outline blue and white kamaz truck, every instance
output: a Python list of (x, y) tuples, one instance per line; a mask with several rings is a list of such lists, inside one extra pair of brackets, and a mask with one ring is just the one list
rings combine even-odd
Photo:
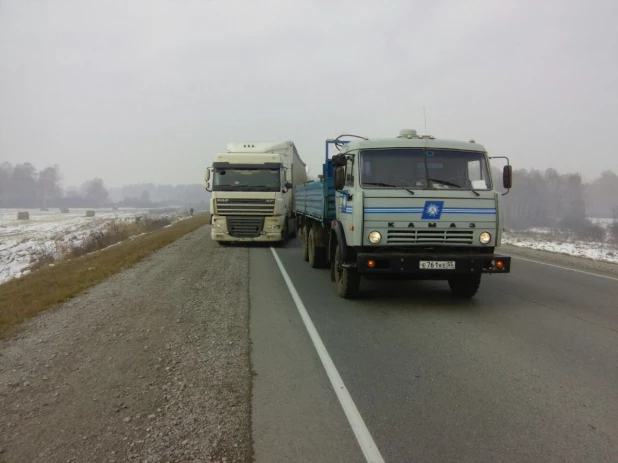
[[(502, 274), (510, 272), (511, 257), (495, 253), (500, 245), (503, 219), (501, 212), (501, 193), (497, 191), (491, 175), (490, 158), (483, 146), (473, 141), (453, 141), (417, 134), (416, 130), (404, 129), (397, 137), (378, 139), (346, 135), (325, 142), (326, 155), (320, 180), (295, 186), (293, 208), (301, 240), (303, 258), (314, 268), (329, 267), (339, 296), (349, 298), (358, 295), (361, 278), (380, 279), (447, 280), (453, 295), (472, 298), (478, 291), (482, 274), (493, 273)], [(503, 170), (503, 187), (508, 191), (512, 183), (512, 169), (508, 161)], [(333, 147), (340, 151), (331, 157), (328, 149)]]

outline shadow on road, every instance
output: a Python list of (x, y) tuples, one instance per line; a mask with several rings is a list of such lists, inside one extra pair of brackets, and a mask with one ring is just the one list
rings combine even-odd
[(377, 281), (361, 280), (361, 291), (358, 297), (354, 300), (356, 304), (374, 304), (378, 302), (395, 302), (395, 305), (389, 305), (389, 309), (412, 309), (471, 310), (477, 308), (480, 304), (477, 299), (481, 297), (482, 289), (474, 299), (464, 299), (453, 296), (446, 281)]

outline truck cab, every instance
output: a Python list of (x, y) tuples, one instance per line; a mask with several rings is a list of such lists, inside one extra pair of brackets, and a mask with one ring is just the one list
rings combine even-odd
[[(324, 212), (322, 221), (314, 213), (301, 223), (308, 232), (300, 236), (308, 237), (314, 227), (313, 242), (306, 241), (308, 260), (322, 261), (331, 268), (331, 279), (336, 283), (338, 294), (343, 297), (352, 297), (358, 293), (361, 277), (372, 279), (393, 279), (446, 280), (455, 296), (472, 297), (478, 291), (482, 273), (510, 273), (510, 257), (495, 253), (502, 239), (501, 193), (497, 192), (491, 174), (490, 159), (484, 147), (473, 141), (443, 140), (417, 134), (415, 130), (402, 130), (398, 137), (377, 139), (360, 138), (352, 141), (328, 140), (322, 183), (332, 183), (333, 213)], [(506, 165), (503, 174), (503, 186), (508, 189), (512, 181), (511, 165)], [(297, 191), (297, 215), (302, 214), (302, 193)], [(329, 145), (335, 145), (340, 152), (330, 159), (328, 152)]]
[[(293, 142), (233, 142), (228, 144), (228, 152), (216, 154), (212, 166), (205, 171), (205, 187), (211, 194), (210, 202), (211, 220), (211, 238), (221, 244), (243, 241), (281, 243), (294, 236), (296, 232), (292, 212), (293, 184), (306, 180), (305, 164), (300, 160)], [(297, 171), (301, 171), (305, 176), (299, 176)]]

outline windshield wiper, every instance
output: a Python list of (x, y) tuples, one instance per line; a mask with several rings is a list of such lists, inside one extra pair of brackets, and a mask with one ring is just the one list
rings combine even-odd
[(411, 195), (415, 195), (414, 191), (402, 186), (393, 185), (380, 182), (363, 182), (364, 185), (371, 185), (387, 187), (391, 187), (399, 189), (403, 189), (410, 193)]
[(388, 184), (380, 182), (363, 182), (364, 185), (371, 185), (387, 187), (396, 187), (396, 185)]
[(480, 193), (478, 192), (473, 188), (465, 188), (459, 185), (452, 182), (447, 181), (438, 179), (428, 179), (433, 182), (437, 182), (442, 184), (455, 187), (461, 189), (465, 189), (473, 192), (476, 196), (480, 196)]
[(246, 187), (246, 185), (218, 185), (217, 188), (217, 190), (222, 191), (233, 191), (237, 188), (241, 187), (242, 188)]
[(277, 191), (277, 188), (273, 186), (265, 185), (251, 185), (250, 188), (261, 189), (261, 190), (265, 189), (270, 190)]

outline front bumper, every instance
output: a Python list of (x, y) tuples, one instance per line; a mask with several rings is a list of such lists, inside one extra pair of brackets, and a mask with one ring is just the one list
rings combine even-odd
[(483, 253), (467, 254), (458, 253), (448, 254), (437, 254), (425, 253), (421, 254), (401, 253), (358, 253), (355, 264), (359, 273), (369, 275), (392, 275), (446, 278), (451, 275), (472, 275), (484, 273), (510, 273), (511, 257), (499, 254), (487, 254)]
[(282, 232), (268, 232), (255, 237), (236, 237), (232, 236), (228, 233), (214, 230), (211, 230), (211, 239), (215, 241), (238, 242), (274, 242), (282, 240)]
[(216, 241), (235, 242), (276, 242), (282, 240), (282, 233), (284, 216), (247, 216), (249, 215), (231, 216), (214, 215), (211, 231), (211, 238)]

